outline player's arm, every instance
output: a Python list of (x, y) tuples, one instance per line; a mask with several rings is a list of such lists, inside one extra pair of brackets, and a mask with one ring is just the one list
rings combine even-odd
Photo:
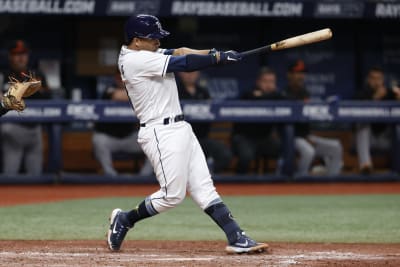
[(181, 48), (174, 49), (173, 53), (171, 54), (174, 56), (181, 56), (190, 54), (203, 55), (207, 55), (214, 49), (202, 50), (198, 50), (185, 47), (181, 47)]
[[(241, 54), (235, 51), (218, 51), (213, 49), (211, 50), (196, 50), (200, 54), (188, 54), (177, 56), (173, 56), (174, 51), (170, 57), (167, 68), (166, 72), (190, 72), (203, 69), (219, 64), (226, 64), (233, 63), (237, 62), (241, 60)], [(205, 54), (201, 54), (205, 51), (209, 51)]]
[(217, 50), (215, 48), (211, 49), (204, 50), (190, 49), (192, 48), (180, 47), (182, 48), (170, 49), (159, 49), (158, 52), (163, 54), (165, 55), (178, 56), (189, 55), (187, 54), (205, 55), (209, 54), (212, 52)]

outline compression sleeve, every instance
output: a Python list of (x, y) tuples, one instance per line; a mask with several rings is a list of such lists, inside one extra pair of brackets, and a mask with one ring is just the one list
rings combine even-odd
[(163, 53), (165, 55), (172, 55), (174, 53), (175, 49), (165, 49)]
[(217, 62), (215, 55), (205, 55), (187, 54), (189, 55), (179, 56), (171, 56), (168, 64), (167, 71), (168, 72), (189, 72), (203, 69), (214, 65), (218, 63)]

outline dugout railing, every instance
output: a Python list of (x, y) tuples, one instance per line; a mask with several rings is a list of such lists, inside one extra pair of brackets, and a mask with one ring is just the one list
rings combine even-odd
[[(391, 153), (392, 164), (391, 172), (367, 177), (360, 176), (355, 174), (338, 177), (323, 177), (323, 181), (349, 180), (353, 181), (376, 180), (399, 180), (400, 164), (400, 102), (344, 101), (327, 103), (323, 102), (313, 102), (307, 103), (288, 101), (234, 101), (212, 102), (185, 101), (181, 105), (187, 121), (220, 122), (226, 121), (233, 122), (281, 123), (283, 152), (280, 162), (280, 175), (270, 175), (232, 176), (226, 177), (216, 176), (217, 181), (269, 181), (273, 182), (278, 181), (292, 180), (295, 161), (295, 154), (293, 140), (293, 124), (297, 122), (328, 123), (328, 124), (379, 123), (393, 124), (392, 146)], [(155, 180), (140, 176), (130, 177), (123, 177), (117, 180), (111, 180), (107, 177), (95, 175), (90, 179), (82, 179), (82, 175), (62, 174), (62, 142), (63, 128), (70, 123), (83, 122), (138, 122), (131, 107), (127, 104), (105, 101), (91, 101), (75, 102), (60, 100), (51, 101), (27, 101), (28, 107), (23, 113), (10, 112), (0, 119), (0, 123), (7, 122), (15, 122), (22, 123), (39, 122), (48, 125), (48, 175), (41, 176), (40, 181), (45, 183), (57, 181), (75, 183), (88, 182), (151, 182)], [(18, 178), (7, 177), (3, 176), (0, 181), (4, 183), (8, 181), (17, 183), (34, 182), (35, 178), (29, 178), (22, 176)], [(309, 177), (295, 177), (296, 180), (319, 181), (321, 177), (311, 176)]]

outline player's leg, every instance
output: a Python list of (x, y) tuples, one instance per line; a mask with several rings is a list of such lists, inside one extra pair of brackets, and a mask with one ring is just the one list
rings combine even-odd
[(116, 209), (112, 213), (110, 220), (110, 227), (108, 237), (109, 246), (111, 250), (118, 250), (128, 230), (134, 226), (134, 224), (143, 219), (150, 217), (179, 205), (185, 197), (188, 172), (189, 152), (188, 154), (189, 140), (190, 135), (188, 126), (182, 125), (183, 122), (170, 125), (146, 129), (142, 131), (138, 140), (143, 150), (153, 165), (156, 176), (160, 186), (160, 190), (149, 196), (144, 200), (133, 210), (126, 212)]
[(118, 142), (113, 142), (111, 137), (105, 134), (98, 132), (94, 132), (92, 137), (93, 149), (94, 155), (100, 164), (103, 170), (106, 175), (115, 176), (117, 175), (117, 171), (114, 169), (112, 159), (112, 148), (116, 146)]
[(343, 166), (343, 151), (342, 146), (339, 140), (336, 139), (326, 138), (312, 135), (308, 138), (313, 142), (315, 147), (316, 155), (322, 156), (325, 162), (328, 174), (331, 175), (339, 175)]
[(25, 155), (24, 164), (27, 175), (39, 175), (42, 173), (43, 161), (43, 151), (42, 130), (42, 126), (38, 126), (29, 130), (30, 134), (29, 135), (29, 140), (27, 140), (27, 146), (25, 151)]
[(359, 165), (361, 171), (370, 172), (372, 168), (372, 162), (371, 158), (370, 149), (371, 129), (369, 124), (361, 124), (356, 126), (356, 148), (358, 157)]
[(204, 154), (197, 139), (192, 132), (190, 163), (190, 168), (188, 182), (188, 190), (194, 201), (198, 204), (200, 208), (204, 210), (225, 233), (228, 241), (227, 251), (233, 253), (237, 253), (257, 251), (261, 251), (268, 247), (268, 245), (258, 243), (246, 236), (246, 235), (241, 229), (228, 208), (223, 202), (215, 188), (209, 172)]
[(315, 155), (315, 150), (313, 146), (304, 138), (300, 137), (296, 137), (295, 140), (295, 148), (297, 152), (299, 155), (299, 159), (297, 165), (297, 170), (296, 174), (299, 175), (307, 175)]
[(24, 144), (22, 143), (23, 133), (20, 131), (23, 131), (22, 126), (17, 125), (8, 123), (1, 124), (1, 129), (2, 147), (3, 173), (7, 175), (17, 175), (20, 168), (21, 163), (23, 156), (24, 148)]

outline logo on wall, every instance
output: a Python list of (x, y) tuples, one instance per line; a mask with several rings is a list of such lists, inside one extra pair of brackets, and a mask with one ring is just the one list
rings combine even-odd
[(364, 8), (364, 3), (356, 1), (340, 2), (334, 2), (329, 1), (323, 2), (318, 3), (315, 7), (314, 14), (315, 17), (335, 18), (359, 18), (363, 16)]
[(67, 116), (71, 116), (75, 119), (82, 120), (98, 120), (100, 116), (96, 113), (94, 104), (69, 104), (67, 107)]
[(303, 108), (302, 112), (303, 116), (312, 120), (319, 120), (324, 121), (329, 120), (333, 120), (333, 116), (330, 112), (329, 105), (304, 105)]
[(184, 104), (183, 109), (183, 111), (184, 115), (191, 119), (206, 119), (206, 120), (215, 118), (215, 116), (211, 111), (211, 105), (209, 104)]
[(14, 0), (7, 0), (9, 1), (0, 0), (0, 13), (29, 13), (33, 14), (37, 13), (50, 14), (76, 14), (95, 14), (96, 0), (67, 0), (63, 1), (53, 0), (30, 1)]
[(134, 13), (139, 14), (159, 14), (160, 2), (159, 0), (111, 0), (108, 5), (107, 12), (106, 10), (107, 15), (125, 16), (130, 15)]
[(104, 116), (107, 117), (131, 117), (133, 118), (135, 114), (132, 108), (130, 107), (105, 107), (103, 113)]

